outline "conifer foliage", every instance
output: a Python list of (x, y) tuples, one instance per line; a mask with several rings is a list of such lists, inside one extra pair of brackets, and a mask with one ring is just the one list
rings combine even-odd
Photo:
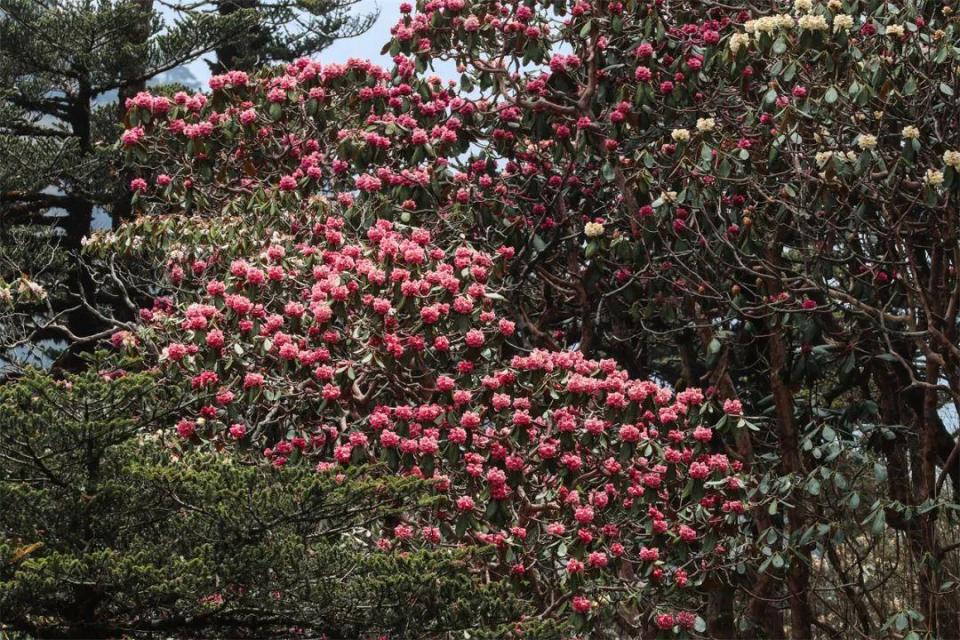
[(87, 373), (57, 381), (36, 373), (0, 389), (0, 452), (4, 460), (0, 488), (4, 508), (0, 516), (0, 616), (5, 630), (26, 633), (28, 637), (114, 638), (123, 636), (248, 637), (322, 633), (336, 639), (379, 633), (413, 636), (507, 624), (520, 608), (504, 590), (479, 584), (466, 570), (475, 552), (447, 549), (397, 554), (369, 554), (368, 526), (373, 517), (388, 517), (418, 505), (424, 493), (421, 481), (378, 472), (318, 474), (305, 465), (276, 469), (201, 451), (179, 452), (164, 433), (181, 400), (153, 372), (93, 368)]

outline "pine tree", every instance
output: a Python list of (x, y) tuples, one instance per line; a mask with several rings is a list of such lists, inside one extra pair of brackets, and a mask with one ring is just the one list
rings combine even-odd
[(98, 0), (35, 2), (28, 0), (0, 0), (0, 85), (5, 88), (0, 98), (0, 190), (5, 222), (44, 222), (42, 215), (52, 207), (63, 208), (67, 214), (57, 223), (65, 232), (65, 245), (74, 248), (89, 230), (94, 206), (110, 204), (117, 195), (112, 151), (101, 145), (117, 139), (117, 96), (122, 100), (150, 79), (219, 46), (247, 26), (241, 17), (228, 19), (202, 14), (189, 14), (168, 25), (149, 0)]
[(123, 203), (129, 199), (121, 170), (110, 147), (119, 134), (118, 119), (124, 99), (144, 87), (147, 81), (217, 47), (249, 26), (249, 18), (241, 15), (229, 18), (200, 14), (184, 16), (169, 24), (148, 0), (90, 0), (66, 1), (0, 0), (0, 119), (0, 225), (4, 242), (0, 257), (0, 281), (15, 281), (23, 272), (47, 287), (48, 297), (19, 316), (5, 318), (2, 328), (5, 341), (17, 342), (27, 337), (49, 337), (49, 332), (35, 331), (62, 314), (71, 334), (62, 337), (90, 336), (103, 328), (97, 318), (94, 284), (75, 258), (82, 240), (89, 232), (98, 208), (119, 204), (113, 214), (123, 215)]
[(251, 28), (239, 37), (217, 48), (215, 61), (209, 62), (211, 71), (218, 73), (233, 69), (251, 70), (257, 66), (275, 62), (290, 61), (298, 57), (318, 52), (330, 45), (336, 39), (353, 37), (366, 32), (377, 18), (377, 14), (355, 14), (350, 11), (358, 0), (211, 0), (204, 8), (226, 17), (244, 11), (253, 13), (257, 18)]

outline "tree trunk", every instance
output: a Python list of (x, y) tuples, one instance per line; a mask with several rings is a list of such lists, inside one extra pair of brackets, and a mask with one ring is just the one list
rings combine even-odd
[[(800, 452), (799, 435), (795, 422), (792, 393), (784, 382), (783, 375), (787, 365), (786, 353), (782, 335), (782, 326), (779, 320), (768, 328), (769, 334), (767, 341), (771, 386), (775, 408), (782, 468), (784, 473), (799, 479), (804, 475)], [(788, 601), (791, 613), (791, 637), (800, 640), (812, 639), (814, 619), (809, 600), (810, 567), (810, 553), (808, 548), (797, 547), (789, 561), (787, 576)], [(787, 510), (787, 531), (792, 543), (804, 529), (806, 522), (802, 497), (797, 493), (792, 496), (794, 505)]]

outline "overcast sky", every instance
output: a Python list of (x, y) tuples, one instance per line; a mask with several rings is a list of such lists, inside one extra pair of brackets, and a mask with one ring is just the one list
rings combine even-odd
[(380, 56), (380, 51), (385, 43), (390, 39), (390, 29), (397, 21), (400, 15), (399, 10), (400, 0), (360, 0), (354, 12), (360, 14), (374, 12), (379, 6), (380, 14), (376, 22), (368, 32), (356, 38), (338, 40), (334, 44), (319, 55), (321, 61), (341, 62), (351, 57), (366, 58), (385, 66), (389, 66), (391, 61), (388, 55)]
[[(375, 13), (379, 7), (379, 17), (370, 30), (358, 37), (339, 40), (316, 56), (321, 62), (343, 62), (352, 57), (368, 59), (385, 67), (393, 66), (389, 55), (381, 55), (380, 51), (390, 39), (390, 29), (397, 21), (400, 15), (399, 8), (401, 0), (360, 0), (354, 8), (355, 14)], [(187, 67), (202, 83), (205, 89), (209, 71), (205, 62), (199, 59)], [(449, 72), (444, 69), (438, 70), (441, 75), (448, 76)]]

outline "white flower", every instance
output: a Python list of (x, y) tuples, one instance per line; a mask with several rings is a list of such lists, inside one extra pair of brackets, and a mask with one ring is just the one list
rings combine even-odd
[(674, 129), (671, 134), (672, 139), (677, 142), (687, 142), (690, 138), (690, 132), (686, 129), (681, 128), (679, 129)]
[(731, 51), (735, 56), (741, 47), (748, 47), (750, 43), (750, 36), (746, 33), (734, 33), (730, 38), (728, 45)]
[(43, 300), (47, 297), (47, 293), (43, 286), (22, 276), (18, 290), (19, 295), (29, 295), (39, 300)]
[(872, 149), (876, 147), (877, 141), (876, 136), (869, 134), (860, 134), (857, 139), (856, 143), (859, 148), (863, 150), (867, 150)]
[(838, 14), (833, 19), (833, 29), (834, 33), (842, 31), (848, 31), (853, 27), (854, 21), (852, 16), (848, 14)]
[(815, 160), (818, 166), (822, 166), (829, 162), (833, 155), (833, 151), (824, 151), (818, 152), (815, 156)]
[(803, 29), (813, 31), (823, 31), (828, 29), (828, 25), (825, 18), (821, 15), (806, 14), (800, 17), (797, 24)]
[(12, 293), (9, 287), (4, 285), (0, 285), (0, 303), (8, 303), (12, 302)]
[(944, 176), (942, 172), (937, 170), (928, 169), (924, 177), (924, 182), (931, 186), (936, 186), (942, 184), (944, 180)]
[(598, 237), (603, 235), (605, 231), (605, 228), (603, 224), (595, 222), (587, 222), (584, 227), (584, 234), (589, 238), (593, 238)]
[(902, 37), (904, 34), (904, 26), (897, 24), (893, 24), (887, 26), (885, 31), (886, 35), (893, 37)]
[(827, 5), (829, 9), (833, 11), (837, 11), (842, 8), (842, 4), (841, 0), (829, 0)]
[(709, 132), (714, 130), (716, 125), (714, 118), (699, 118), (696, 123), (696, 127), (699, 132)]
[(780, 14), (775, 17), (777, 21), (777, 26), (784, 29), (790, 29), (794, 27), (796, 23), (793, 17), (787, 14)]
[(661, 197), (662, 201), (666, 203), (670, 203), (675, 201), (677, 197), (678, 193), (675, 191), (666, 191), (661, 193)]
[(747, 21), (744, 25), (744, 29), (749, 33), (757, 32), (760, 33), (771, 33), (779, 28), (789, 28), (793, 26), (794, 22), (793, 18), (786, 14), (778, 14), (780, 15), (767, 16)]
[(902, 133), (902, 138), (911, 140), (918, 139), (920, 135), (920, 132), (918, 128), (914, 126), (908, 125), (903, 128)]
[(813, 4), (812, 0), (794, 0), (794, 7), (797, 12), (809, 12), (813, 9)]
[(943, 162), (948, 166), (960, 170), (960, 151), (949, 150), (944, 152), (943, 157)]

